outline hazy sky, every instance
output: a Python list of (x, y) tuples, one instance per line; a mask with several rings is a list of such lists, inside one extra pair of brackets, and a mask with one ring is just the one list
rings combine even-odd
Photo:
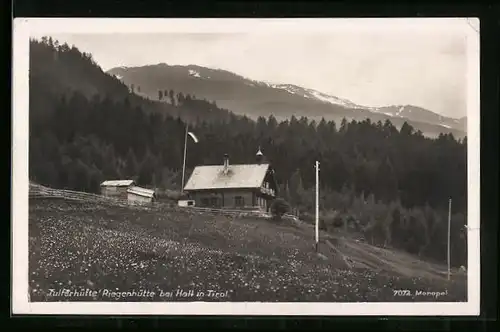
[(458, 117), (466, 115), (466, 72), (467, 68), (466, 39), (463, 28), (451, 28), (433, 31), (413, 29), (407, 31), (403, 29), (363, 31), (330, 31), (323, 33), (298, 32), (200, 33), (124, 34), (51, 34), (56, 40), (77, 46), (81, 51), (90, 52), (98, 64), (105, 70), (118, 66), (137, 66), (161, 63), (186, 65), (192, 64), (228, 70), (252, 79), (278, 83), (289, 83), (311, 88), (349, 100), (362, 105), (379, 106), (398, 104), (411, 104), (424, 107), (447, 116)]

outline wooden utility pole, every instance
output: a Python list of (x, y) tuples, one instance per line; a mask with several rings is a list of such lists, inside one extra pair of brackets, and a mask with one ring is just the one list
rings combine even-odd
[(316, 161), (315, 170), (316, 168), (316, 205), (315, 226), (315, 246), (316, 252), (318, 251), (319, 235), (319, 161)]
[(449, 205), (448, 222), (448, 230), (447, 249), (447, 256), (448, 274), (448, 280), (450, 280), (450, 250), (451, 232), (451, 208), (452, 200), (450, 197), (449, 201)]

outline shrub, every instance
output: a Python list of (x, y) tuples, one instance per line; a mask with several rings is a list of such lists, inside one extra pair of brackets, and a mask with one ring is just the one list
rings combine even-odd
[(342, 218), (340, 216), (336, 216), (335, 218), (334, 216), (333, 222), (332, 224), (334, 228), (340, 228), (344, 226), (344, 222)]
[(301, 212), (299, 215), (299, 219), (308, 223), (313, 223), (314, 221), (314, 216), (311, 214), (307, 212)]
[(184, 194), (178, 191), (167, 189), (157, 189), (156, 193), (157, 193), (158, 200), (167, 201), (173, 201), (177, 202), (179, 200), (183, 200), (188, 199), (188, 195), (184, 193)]
[(271, 207), (271, 213), (274, 220), (281, 220), (282, 216), (289, 211), (290, 211), (290, 206), (288, 202), (281, 198), (277, 198), (272, 202)]
[(334, 210), (328, 210), (320, 212), (320, 229), (323, 222), (324, 226), (322, 226), (326, 229), (329, 227), (335, 227), (334, 224), (335, 219), (338, 217), (338, 212)]

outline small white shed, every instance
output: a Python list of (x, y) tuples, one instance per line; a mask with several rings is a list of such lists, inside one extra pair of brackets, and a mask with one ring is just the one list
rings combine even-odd
[(100, 188), (101, 186), (101, 195), (109, 197), (114, 197), (124, 199), (127, 197), (127, 190), (136, 183), (132, 180), (108, 180), (101, 183)]
[(179, 200), (178, 202), (178, 206), (183, 207), (194, 207), (195, 205), (195, 201), (193, 200)]
[(144, 188), (136, 186), (135, 186), (128, 188), (127, 193), (128, 201), (134, 203), (150, 203), (155, 201), (156, 199), (156, 195), (154, 190)]

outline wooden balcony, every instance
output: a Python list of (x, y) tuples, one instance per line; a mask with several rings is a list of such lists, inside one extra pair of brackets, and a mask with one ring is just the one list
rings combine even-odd
[(271, 188), (260, 187), (260, 192), (264, 194), (269, 196), (273, 196), (274, 198), (275, 194), (275, 190)]

